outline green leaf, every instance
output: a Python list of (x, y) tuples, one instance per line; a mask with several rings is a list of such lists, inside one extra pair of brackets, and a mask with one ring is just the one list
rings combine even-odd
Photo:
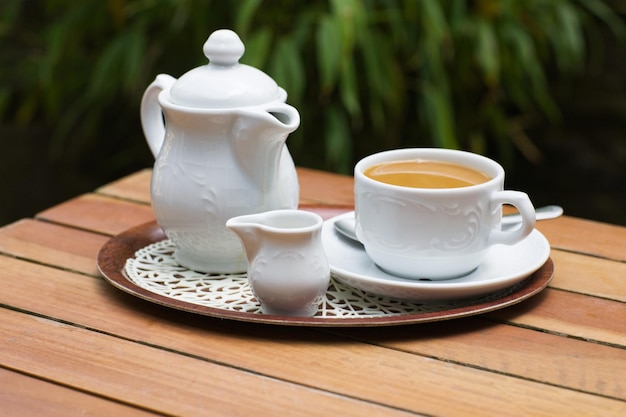
[(349, 59), (355, 44), (359, 31), (363, 29), (366, 21), (362, 4), (359, 0), (330, 0), (332, 15), (337, 25), (341, 32), (341, 48), (344, 59)]
[(135, 28), (128, 33), (125, 44), (124, 58), (125, 64), (123, 68), (125, 72), (122, 76), (127, 91), (131, 92), (137, 88), (143, 90), (143, 86), (137, 86), (137, 80), (140, 79), (140, 74), (142, 70), (143, 62), (143, 54), (146, 49), (146, 45), (145, 32), (140, 28)]
[(40, 79), (43, 85), (50, 83), (53, 79), (53, 74), (62, 53), (66, 40), (69, 36), (69, 32), (68, 28), (62, 25), (58, 25), (51, 28), (46, 35), (47, 45), (46, 52), (41, 62), (40, 68)]
[(626, 26), (616, 13), (607, 5), (603, 1), (597, 0), (586, 0), (582, 1), (579, 1), (580, 5), (588, 10), (593, 16), (597, 17), (600, 21), (604, 22), (618, 39), (623, 39), (626, 35)]
[(246, 0), (244, 1), (239, 1), (238, 6), (235, 10), (236, 14), (235, 13), (234, 25), (235, 31), (241, 36), (245, 36), (247, 35), (251, 25), (251, 22), (261, 3), (261, 0)]
[(535, 47), (531, 35), (522, 27), (510, 21), (503, 24), (501, 32), (505, 45), (506, 50), (508, 50), (513, 60), (518, 61), (523, 67), (538, 65), (540, 62), (539, 57), (537, 56)]
[(440, 41), (444, 39), (448, 34), (449, 29), (446, 21), (444, 12), (442, 8), (442, 3), (438, 0), (423, 0), (417, 4), (422, 6), (423, 17), (422, 18), (422, 22), (424, 26), (424, 35)]
[(320, 21), (316, 35), (316, 41), (317, 61), (320, 80), (320, 86), (323, 93), (328, 93), (334, 89), (336, 81), (338, 77), (342, 51), (340, 46), (341, 44), (341, 36), (337, 27), (336, 22), (331, 16), (324, 16)]
[(493, 26), (484, 19), (479, 19), (475, 22), (476, 26), (476, 47), (475, 56), (478, 64), (484, 75), (485, 82), (489, 85), (497, 85), (500, 73), (500, 61), (497, 41)]
[(453, 32), (457, 32), (461, 30), (464, 26), (467, 19), (467, 2), (464, 0), (451, 0), (451, 4), (449, 14), (450, 27)]
[(341, 69), (341, 80), (339, 85), (339, 89), (342, 103), (352, 118), (360, 117), (361, 111), (359, 100), (359, 90), (357, 82), (357, 77), (355, 67), (353, 61), (347, 61)]
[(253, 32), (244, 40), (245, 46), (245, 53), (240, 62), (247, 64), (256, 68), (264, 68), (266, 65), (267, 59), (270, 54), (270, 49), (272, 45), (272, 31), (268, 28), (264, 27)]
[(393, 57), (388, 53), (392, 50), (391, 46), (382, 39), (369, 31), (365, 31), (361, 36), (363, 46), (361, 49), (364, 60), (364, 71), (363, 76), (366, 77), (372, 99), (382, 99), (389, 93), (390, 75), (389, 69), (393, 64)]
[(572, 7), (563, 5), (558, 15), (561, 26), (561, 39), (563, 47), (555, 52), (562, 70), (574, 69), (580, 66), (583, 53), (584, 53), (584, 42), (580, 25), (580, 21), (576, 12)]
[(272, 56), (272, 61), (270, 64), (270, 71), (276, 82), (287, 91), (288, 94), (296, 101), (300, 101), (305, 85), (305, 73), (304, 69), (297, 46), (292, 38), (283, 38), (277, 44), (275, 53)]
[(348, 119), (341, 109), (335, 106), (331, 106), (325, 114), (325, 129), (324, 136), (326, 151), (326, 158), (331, 167), (338, 172), (346, 174), (350, 174), (352, 169), (351, 134)]
[(453, 112), (452, 104), (447, 94), (440, 89), (434, 86), (426, 85), (424, 89), (424, 93), (423, 98), (427, 115), (431, 120), (431, 128), (435, 144), (441, 147), (454, 149), (459, 147), (454, 131)]

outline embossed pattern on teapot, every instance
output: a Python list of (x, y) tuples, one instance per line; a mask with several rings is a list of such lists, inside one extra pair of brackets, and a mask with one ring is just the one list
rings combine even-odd
[(191, 70), (178, 79), (162, 74), (148, 87), (142, 100), (141, 119), (146, 139), (156, 159), (151, 184), (152, 205), (157, 221), (176, 246), (175, 259), (189, 269), (212, 273), (233, 273), (245, 271), (247, 266), (244, 250), (237, 236), (224, 225), (230, 217), (279, 209), (297, 208), (299, 197), (298, 179), (293, 161), (285, 145), (286, 137), (299, 126), (300, 118), (296, 109), (285, 103), (287, 93), (263, 72), (238, 62), (244, 51), (243, 43), (235, 33), (229, 30), (219, 30), (210, 35), (203, 49), (209, 64)]

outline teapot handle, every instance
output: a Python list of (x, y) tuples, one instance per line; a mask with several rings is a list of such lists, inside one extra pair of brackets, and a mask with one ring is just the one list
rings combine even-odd
[(158, 96), (160, 92), (171, 87), (176, 79), (166, 74), (159, 74), (151, 84), (147, 88), (142, 98), (140, 112), (142, 128), (147, 142), (154, 157), (156, 158), (162, 146), (165, 135), (165, 125), (160, 105), (158, 101)]

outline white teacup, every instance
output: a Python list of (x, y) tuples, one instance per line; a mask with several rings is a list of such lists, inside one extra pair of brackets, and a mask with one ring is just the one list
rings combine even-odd
[[(480, 265), (488, 248), (496, 244), (512, 245), (519, 242), (532, 232), (535, 222), (534, 208), (527, 194), (517, 191), (503, 191), (505, 173), (501, 165), (490, 159), (470, 152), (431, 148), (411, 148), (387, 151), (371, 155), (358, 162), (355, 168), (355, 204), (356, 232), (367, 253), (380, 268), (394, 275), (408, 278), (437, 280), (457, 277), (470, 273)], [(419, 188), (388, 184), (365, 176), (366, 169), (378, 164), (406, 160), (429, 160), (457, 164), (484, 173), (489, 179), (479, 184), (456, 188)], [(519, 211), (522, 218), (521, 226), (511, 231), (501, 231), (502, 204), (514, 205)]]

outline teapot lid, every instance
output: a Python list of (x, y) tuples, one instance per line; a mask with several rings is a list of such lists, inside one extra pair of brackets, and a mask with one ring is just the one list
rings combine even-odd
[(170, 89), (170, 99), (172, 103), (183, 106), (198, 108), (229, 108), (258, 105), (270, 102), (278, 99), (284, 101), (286, 97), (286, 93), (273, 79), (263, 72), (253, 67), (238, 62), (245, 50), (244, 44), (236, 33), (227, 29), (221, 29), (212, 33), (203, 46), (203, 52), (209, 60), (208, 64), (193, 69), (182, 75)]

